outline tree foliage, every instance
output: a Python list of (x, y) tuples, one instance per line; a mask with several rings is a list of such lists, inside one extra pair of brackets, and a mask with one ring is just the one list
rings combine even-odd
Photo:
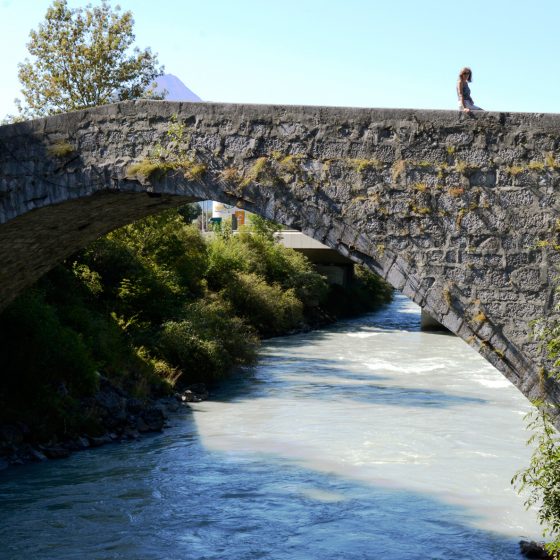
[[(319, 324), (336, 317), (331, 301), (362, 302), (366, 311), (373, 302), (387, 301), (391, 295), (363, 271), (349, 287), (333, 289), (304, 256), (279, 244), (265, 232), (229, 235), (225, 232), (205, 240), (196, 226), (185, 223), (184, 215), (196, 214), (197, 208), (187, 211), (169, 210), (111, 232), (44, 276), (33, 290), (21, 296), (0, 315), (0, 424), (21, 421), (48, 437), (59, 432), (80, 434), (87, 419), (77, 402), (95, 390), (99, 374), (139, 397), (167, 390), (172, 383), (179, 387), (201, 381), (212, 382), (228, 376), (238, 366), (251, 364), (256, 358), (259, 337), (280, 335)], [(357, 299), (357, 288), (364, 297)]]
[(535, 410), (528, 415), (528, 428), (533, 432), (527, 443), (535, 446), (529, 466), (515, 475), (512, 480), (512, 484), (517, 488), (519, 492), (527, 494), (525, 504), (527, 508), (538, 506), (537, 518), (543, 527), (543, 536), (552, 536), (553, 540), (544, 546), (553, 559), (560, 559), (560, 437), (554, 426), (553, 418), (545, 404), (538, 402)]
[(69, 8), (66, 0), (55, 0), (48, 9), (44, 20), (37, 29), (30, 32), (30, 40), (27, 46), (32, 60), (27, 59), (19, 65), (19, 77), (26, 106), (18, 102), (18, 110), (23, 117), (37, 117), (146, 96), (156, 77), (162, 74), (163, 68), (149, 48), (142, 50), (133, 46), (135, 38), (133, 31), (134, 20), (131, 11), (121, 13), (118, 6), (114, 9), (104, 0), (98, 6), (74, 9)]
[[(526, 495), (525, 504), (527, 508), (534, 507), (538, 509), (537, 517), (543, 528), (543, 536), (553, 538), (544, 546), (551, 558), (560, 560), (560, 436), (557, 431), (555, 425), (559, 418), (558, 411), (553, 405), (540, 401), (536, 401), (534, 410), (525, 417), (528, 422), (527, 428), (533, 432), (527, 443), (533, 446), (533, 452), (529, 466), (516, 474), (511, 481), (519, 492)], [(546, 366), (541, 369), (541, 376), (560, 380), (560, 323), (554, 314), (532, 322), (531, 326), (533, 339), (538, 342), (538, 348), (546, 358)], [(555, 312), (560, 311), (560, 305), (555, 305)]]

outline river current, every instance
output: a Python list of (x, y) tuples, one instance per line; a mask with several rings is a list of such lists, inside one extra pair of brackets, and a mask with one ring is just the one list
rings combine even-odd
[(162, 434), (76, 454), (67, 459), (0, 471), (0, 559), (5, 560), (123, 559), (128, 560), (258, 560), (334, 560), (519, 559), (519, 538), (540, 538), (534, 512), (524, 510), (523, 501), (510, 486), (511, 475), (529, 463), (524, 417), (531, 405), (506, 379), (460, 339), (447, 334), (420, 332), (420, 309), (401, 295), (393, 303), (379, 312), (310, 333), (265, 341), (258, 367), (224, 386), (213, 398), (171, 418), (171, 427)]

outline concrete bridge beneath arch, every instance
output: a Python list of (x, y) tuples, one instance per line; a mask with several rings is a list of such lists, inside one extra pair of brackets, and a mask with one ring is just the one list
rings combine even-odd
[(528, 397), (560, 403), (558, 384), (542, 374), (546, 361), (530, 333), (530, 321), (555, 315), (559, 235), (560, 185), (560, 115), (497, 113), (466, 114), (442, 111), (239, 105), (134, 101), (0, 127), (0, 308), (6, 306), (14, 297), (60, 261), (103, 234), (146, 215), (190, 201), (210, 199), (238, 205), (303, 232), (380, 275), (482, 354)]

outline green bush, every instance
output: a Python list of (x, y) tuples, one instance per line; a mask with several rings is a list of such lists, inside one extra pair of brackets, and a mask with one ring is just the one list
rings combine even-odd
[(22, 421), (30, 426), (36, 437), (47, 437), (53, 433), (74, 433), (79, 430), (80, 421), (76, 399), (93, 393), (97, 385), (96, 363), (82, 336), (70, 328), (62, 324), (55, 308), (45, 302), (43, 293), (37, 290), (29, 290), (7, 308), (0, 317), (0, 354), (2, 361), (0, 387), (0, 423)]
[(174, 211), (167, 211), (160, 214), (149, 217), (119, 229), (109, 234), (108, 239), (118, 243), (132, 253), (137, 261), (146, 268), (152, 271), (155, 276), (172, 290), (186, 290), (193, 295), (201, 295), (202, 281), (207, 265), (206, 243), (195, 225), (186, 225), (183, 216)]
[(268, 284), (265, 279), (254, 273), (233, 272), (227, 287), (222, 291), (222, 296), (231, 303), (234, 313), (242, 317), (259, 332), (261, 336), (268, 337), (286, 333), (303, 325), (303, 303), (297, 298), (294, 288), (284, 289), (278, 284)]
[(81, 335), (62, 324), (55, 308), (45, 302), (43, 293), (37, 290), (32, 290), (25, 293), (7, 308), (1, 316), (0, 327), (0, 352), (3, 364), (2, 368), (3, 384), (28, 385), (28, 390), (34, 390), (33, 381), (40, 380), (41, 384), (55, 387), (63, 383), (78, 396), (90, 393), (95, 387), (95, 373), (97, 366)]
[(543, 402), (536, 403), (537, 408), (527, 416), (529, 421), (528, 427), (533, 433), (527, 443), (535, 446), (529, 467), (517, 473), (512, 480), (512, 484), (517, 488), (518, 492), (528, 494), (525, 503), (527, 509), (538, 505), (537, 517), (543, 528), (543, 536), (552, 536), (553, 540), (544, 546), (553, 559), (560, 559), (560, 437), (554, 426), (553, 417)]
[(232, 276), (235, 272), (253, 272), (262, 276), (264, 269), (264, 265), (261, 258), (261, 255), (251, 251), (251, 247), (244, 242), (242, 236), (238, 235), (229, 237), (220, 235), (217, 235), (208, 242), (208, 263), (205, 275), (209, 290), (218, 291), (224, 288), (230, 283)]
[(372, 309), (390, 295), (384, 283), (365, 271), (357, 270), (355, 281), (348, 287), (331, 287), (304, 256), (275, 242), (274, 233), (279, 227), (262, 220), (254, 232), (231, 235), (226, 226), (208, 243), (188, 221), (196, 214), (196, 208), (185, 212), (167, 211), (119, 229), (100, 239), (43, 277), (36, 288), (27, 292), (0, 316), (0, 348), (3, 362), (0, 395), (0, 420), (24, 418), (47, 438), (54, 434), (100, 430), (99, 424), (79, 407), (79, 399), (96, 391), (97, 371), (128, 392), (141, 397), (164, 393), (174, 384), (184, 385), (198, 381), (214, 382), (230, 374), (237, 367), (255, 362), (259, 336), (276, 336), (341, 315)]
[(269, 241), (274, 241), (275, 234), (283, 230), (283, 226), (267, 219), (255, 214), (251, 214), (249, 220), (249, 228), (252, 233), (261, 238), (263, 238)]
[(185, 311), (186, 317), (181, 321), (171, 321), (164, 324), (159, 336), (157, 346), (158, 354), (168, 363), (173, 365), (182, 372), (179, 383), (183, 385), (197, 381), (210, 381), (226, 377), (236, 365), (246, 365), (255, 362), (258, 341), (252, 329), (246, 325), (242, 319), (233, 315), (228, 303), (215, 296), (191, 305)]
[[(325, 278), (317, 272), (310, 261), (302, 253), (289, 249), (265, 236), (246, 234), (239, 237), (248, 248), (251, 255), (259, 255), (259, 272), (269, 283), (277, 283), (285, 289), (294, 289), (297, 296), (308, 308), (316, 307), (324, 301), (328, 292), (328, 285)], [(249, 272), (255, 272), (254, 268), (250, 268)]]

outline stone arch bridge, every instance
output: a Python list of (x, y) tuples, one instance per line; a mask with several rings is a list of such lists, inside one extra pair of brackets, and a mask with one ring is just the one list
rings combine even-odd
[(537, 343), (529, 338), (531, 320), (554, 316), (560, 194), (560, 115), (487, 113), (467, 114), (442, 111), (390, 110), (140, 101), (117, 104), (0, 127), (0, 309), (57, 263), (101, 235), (141, 217), (185, 202), (211, 199), (237, 205), (300, 230), (376, 272), (473, 347), (530, 398), (543, 397), (552, 402), (560, 402), (557, 384), (542, 374), (543, 361)]

